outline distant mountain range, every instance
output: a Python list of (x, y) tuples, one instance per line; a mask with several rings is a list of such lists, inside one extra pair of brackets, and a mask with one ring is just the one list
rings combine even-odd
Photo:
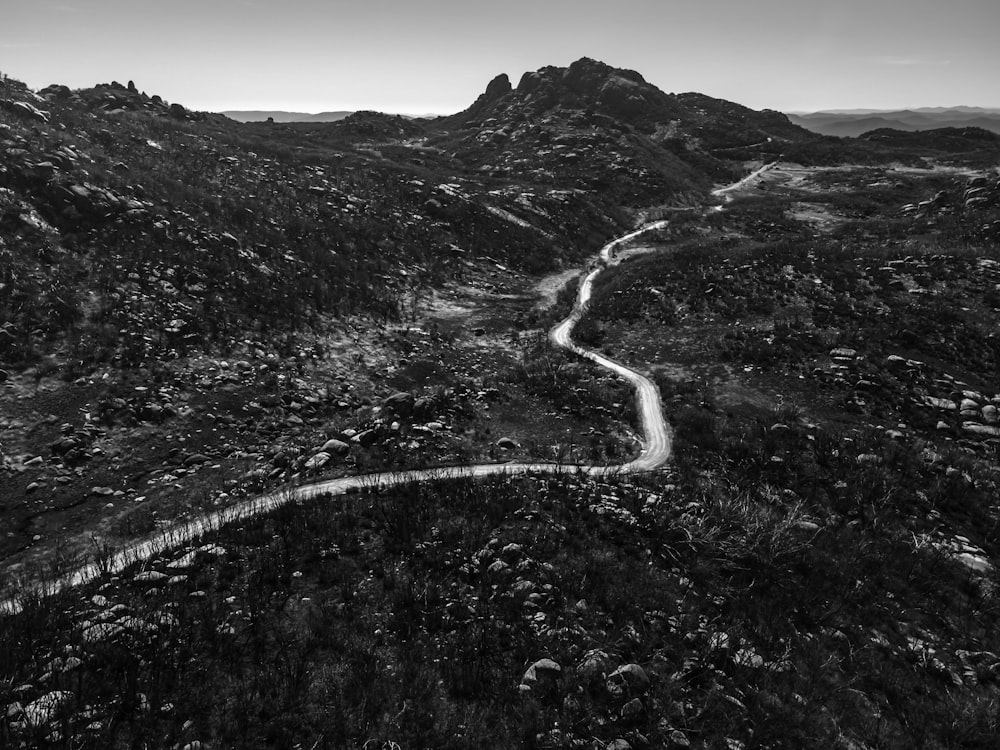
[(977, 127), (1000, 134), (1000, 109), (973, 107), (933, 107), (902, 110), (837, 110), (808, 113), (788, 113), (789, 120), (816, 133), (844, 137), (856, 137), (872, 130), (888, 128), (905, 131), (927, 130), (950, 127), (955, 128)]
[(304, 122), (334, 122), (342, 120), (352, 113), (351, 111), (334, 111), (330, 112), (310, 113), (279, 111), (232, 110), (220, 112), (225, 116), (240, 122), (264, 122), (270, 118), (277, 123)]
[[(345, 119), (357, 111), (334, 111), (315, 113), (307, 113), (282, 111), (230, 110), (219, 113), (239, 122), (265, 122), (270, 118), (276, 123), (314, 123), (337, 122)], [(405, 113), (398, 116), (408, 119), (431, 119), (441, 116), (433, 113), (417, 114)]]

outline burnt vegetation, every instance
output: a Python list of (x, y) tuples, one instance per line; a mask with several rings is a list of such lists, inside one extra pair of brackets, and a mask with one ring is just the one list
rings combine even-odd
[[(1000, 733), (1000, 602), (998, 598), (1000, 454), (1000, 191), (997, 136), (976, 129), (872, 133), (846, 140), (804, 132), (785, 117), (696, 94), (664, 94), (633, 72), (586, 60), (527, 74), (515, 85), (500, 75), (466, 112), (427, 121), (359, 111), (336, 123), (237, 123), (114, 83), (76, 91), (54, 85), (37, 93), (9, 80), (0, 112), (0, 508), (6, 521), (0, 591), (19, 611), (0, 613), (0, 746), (16, 748), (635, 748), (988, 748)], [(527, 291), (539, 274), (581, 267), (605, 241), (640, 221), (663, 217), (670, 223), (606, 265), (574, 339), (655, 377), (675, 437), (672, 463), (651, 474), (561, 472), (380, 487), (296, 504), (225, 527), (72, 590), (42, 597), (34, 585), (89, 559), (106, 568), (116, 546), (268, 489), (347, 474), (492, 461), (620, 464), (639, 454), (634, 397), (623, 382), (549, 346), (545, 331), (571, 308), (578, 278), (562, 277), (546, 310)], [(709, 188), (780, 160), (715, 211)]]

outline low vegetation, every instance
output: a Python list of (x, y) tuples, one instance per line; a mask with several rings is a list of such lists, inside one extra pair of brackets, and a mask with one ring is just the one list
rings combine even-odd
[[(0, 619), (0, 746), (15, 748), (517, 748), (991, 748), (1000, 732), (1000, 507), (1000, 330), (1000, 188), (995, 140), (974, 132), (836, 139), (804, 134), (784, 118), (695, 94), (665, 95), (632, 73), (586, 60), (528, 75), (516, 89), (501, 75), (465, 113), (427, 122), (363, 112), (328, 125), (235, 124), (114, 83), (80, 91), (19, 89), (0, 111), (0, 496), (5, 607)], [(570, 308), (578, 281), (568, 271), (538, 283), (537, 273), (573, 268), (634, 219), (663, 218), (670, 224), (645, 238), (645, 251), (608, 264), (574, 338), (654, 377), (674, 432), (674, 455), (666, 469), (636, 476), (614, 469), (640, 450), (633, 393), (620, 381), (548, 345), (545, 331)], [(280, 486), (347, 474), (484, 461), (562, 463), (562, 472), (393, 485), (301, 502), (221, 528), (115, 573), (106, 569), (116, 545)], [(104, 572), (86, 585), (44, 596), (31, 584), (77, 565), (87, 555)], [(713, 211), (707, 187), (784, 157)]]

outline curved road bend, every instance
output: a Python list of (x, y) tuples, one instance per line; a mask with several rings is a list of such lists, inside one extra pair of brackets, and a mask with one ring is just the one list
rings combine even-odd
[[(725, 198), (727, 203), (732, 200), (731, 192), (741, 189), (777, 165), (780, 161), (776, 161), (767, 163), (738, 181), (730, 185), (724, 186), (711, 191), (712, 196)], [(721, 211), (721, 206), (716, 208)]]
[[(132, 564), (146, 560), (161, 552), (187, 543), (208, 531), (236, 521), (248, 519), (292, 502), (328, 495), (340, 495), (368, 488), (389, 486), (427, 480), (513, 474), (531, 474), (583, 473), (598, 475), (650, 471), (662, 465), (671, 457), (672, 433), (663, 417), (659, 391), (649, 379), (624, 365), (595, 352), (582, 348), (571, 340), (571, 332), (586, 311), (596, 276), (613, 262), (612, 251), (645, 233), (666, 226), (668, 222), (662, 219), (615, 239), (602, 248), (598, 265), (581, 280), (576, 301), (570, 314), (550, 331), (550, 339), (554, 344), (607, 368), (633, 385), (644, 439), (640, 456), (628, 463), (604, 466), (559, 464), (543, 462), (473, 464), (462, 466), (378, 473), (337, 478), (284, 489), (253, 498), (162, 531), (155, 537), (132, 543), (103, 561), (88, 564), (58, 579), (45, 582), (42, 587), (45, 594), (80, 585), (107, 572), (118, 572)], [(20, 606), (14, 600), (0, 601), (0, 612), (17, 612)]]

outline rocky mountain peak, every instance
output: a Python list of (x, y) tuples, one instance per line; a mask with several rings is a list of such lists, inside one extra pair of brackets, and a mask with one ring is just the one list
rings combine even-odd
[(509, 94), (513, 89), (509, 78), (507, 74), (501, 73), (491, 80), (486, 89), (469, 108), (466, 112), (469, 117), (477, 117), (479, 116), (497, 102)]
[(501, 73), (491, 80), (480, 99), (491, 102), (503, 97), (513, 90), (510, 80), (507, 74)]
[(636, 84), (650, 86), (639, 73), (632, 70), (615, 68), (600, 61), (585, 57), (574, 62), (565, 71), (564, 76), (565, 84), (579, 91), (598, 91), (609, 83), (613, 84), (623, 80)]

